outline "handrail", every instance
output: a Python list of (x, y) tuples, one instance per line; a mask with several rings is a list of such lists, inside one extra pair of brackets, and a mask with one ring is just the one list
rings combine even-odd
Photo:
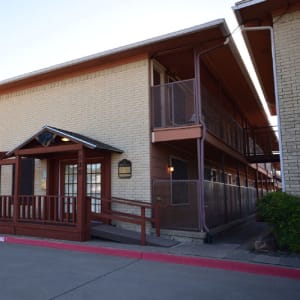
[[(159, 211), (159, 205), (155, 203), (155, 204), (146, 203), (141, 201), (135, 200), (126, 199), (115, 197), (109, 199), (105, 198), (93, 197), (87, 197), (90, 202), (92, 198), (93, 199), (100, 200), (101, 202), (110, 203), (110, 204), (114, 203), (128, 205), (128, 206), (140, 208), (140, 215), (132, 213), (124, 212), (112, 209), (111, 204), (108, 211), (100, 213), (100, 218), (106, 219), (109, 221), (115, 220), (124, 222), (132, 224), (141, 225), (141, 245), (146, 245), (146, 221), (151, 222), (155, 224), (156, 234), (159, 238), (160, 234)], [(152, 209), (152, 212), (154, 212), (154, 217), (146, 217), (146, 209)]]

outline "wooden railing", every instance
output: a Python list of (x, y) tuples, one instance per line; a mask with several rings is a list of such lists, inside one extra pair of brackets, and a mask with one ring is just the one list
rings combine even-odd
[[(146, 245), (146, 223), (149, 222), (155, 225), (156, 234), (159, 238), (160, 234), (159, 211), (159, 206), (156, 204), (154, 205), (140, 201), (135, 200), (131, 200), (114, 197), (110, 199), (96, 199), (99, 200), (108, 207), (105, 211), (100, 213), (99, 217), (108, 221), (106, 222), (108, 223), (113, 220), (139, 225), (141, 226), (141, 245)], [(118, 205), (116, 209), (115, 205)], [(123, 211), (121, 208), (122, 205)], [(126, 213), (127, 208), (130, 212), (128, 210)]]
[(3, 221), (12, 221), (13, 219), (13, 196), (3, 195), (1, 195), (0, 198), (0, 220)]
[(33, 196), (18, 196), (17, 207), (17, 220), (23, 222), (29, 222), (49, 224), (72, 225), (76, 225), (77, 211), (77, 198), (73, 196), (31, 195)]

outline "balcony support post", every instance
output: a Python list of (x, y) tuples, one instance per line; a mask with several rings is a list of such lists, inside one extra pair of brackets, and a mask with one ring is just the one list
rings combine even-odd
[(199, 231), (203, 232), (204, 231), (208, 232), (209, 230), (206, 224), (205, 217), (205, 210), (204, 187), (204, 143), (206, 131), (205, 124), (201, 119), (202, 115), (201, 90), (201, 79), (200, 62), (200, 58), (201, 52), (195, 49), (194, 52), (194, 60), (195, 80), (195, 84), (194, 88), (195, 92), (195, 104), (196, 120), (197, 124), (202, 124), (202, 138), (197, 138), (197, 148), (198, 176), (198, 180), (197, 184), (198, 188), (198, 223)]
[(13, 213), (14, 229), (14, 231), (17, 224), (19, 217), (19, 209), (20, 205), (19, 201), (20, 189), (21, 168), (21, 156), (17, 155), (16, 158), (15, 168), (14, 181), (14, 192)]

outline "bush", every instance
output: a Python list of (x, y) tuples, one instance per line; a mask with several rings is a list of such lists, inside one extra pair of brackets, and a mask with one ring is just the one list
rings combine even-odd
[(288, 194), (283, 192), (273, 192), (268, 194), (258, 201), (258, 214), (269, 224), (271, 228), (277, 243), (280, 249), (286, 249), (290, 250), (294, 252), (300, 252), (300, 198)]

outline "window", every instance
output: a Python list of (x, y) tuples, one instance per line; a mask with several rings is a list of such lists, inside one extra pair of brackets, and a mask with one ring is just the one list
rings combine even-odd
[(89, 163), (91, 164), (87, 164), (87, 168), (86, 172), (87, 180), (86, 187), (87, 191), (86, 193), (88, 197), (91, 197), (91, 212), (98, 213), (102, 212), (101, 211), (101, 164), (99, 163)]
[(77, 194), (77, 164), (68, 164), (65, 166), (64, 179), (64, 195), (67, 196), (76, 196)]
[(66, 164), (64, 170), (64, 196), (68, 196), (71, 198), (64, 198), (64, 208), (65, 212), (72, 213), (73, 211), (73, 196), (77, 196), (77, 164)]
[(216, 182), (217, 180), (217, 170), (215, 169), (211, 169), (211, 181)]
[(204, 180), (216, 182), (218, 181), (218, 171), (215, 169), (211, 169), (207, 167), (205, 167), (204, 170)]

